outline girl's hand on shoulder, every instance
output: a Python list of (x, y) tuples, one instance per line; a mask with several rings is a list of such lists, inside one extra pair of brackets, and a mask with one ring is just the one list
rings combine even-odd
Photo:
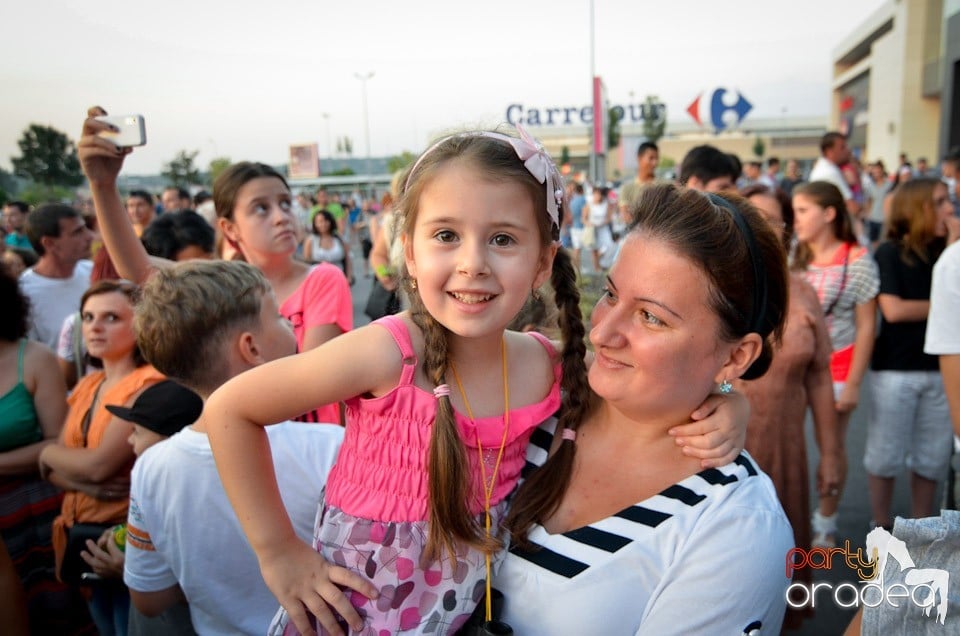
[(711, 395), (691, 415), (693, 422), (671, 428), (668, 432), (682, 448), (683, 454), (701, 459), (701, 466), (706, 469), (722, 466), (733, 461), (744, 448), (750, 411), (749, 403), (745, 397), (737, 392), (726, 395)]
[(260, 558), (261, 572), (268, 587), (288, 613), (290, 620), (303, 636), (311, 636), (315, 634), (310, 616), (315, 616), (319, 624), (331, 635), (342, 636), (344, 632), (339, 625), (335, 613), (342, 617), (354, 631), (359, 632), (363, 627), (363, 621), (350, 601), (350, 592), (341, 588), (349, 588), (371, 599), (376, 599), (379, 595), (375, 587), (360, 575), (348, 569), (330, 564), (323, 556), (303, 542), (296, 540)]
[(77, 145), (78, 157), (84, 173), (93, 185), (100, 183), (113, 185), (121, 169), (125, 156), (131, 152), (132, 148), (120, 148), (107, 139), (97, 134), (115, 127), (94, 118), (108, 114), (100, 106), (95, 106), (88, 109), (87, 116), (83, 124), (81, 135)]

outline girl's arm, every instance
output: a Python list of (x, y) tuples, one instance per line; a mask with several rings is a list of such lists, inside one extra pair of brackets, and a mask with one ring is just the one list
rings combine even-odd
[(328, 607), (327, 602), (356, 629), (363, 624), (339, 585), (350, 587), (371, 598), (376, 598), (376, 590), (358, 575), (345, 569), (331, 566), (312, 548), (297, 538), (281, 500), (264, 426), (294, 417), (321, 404), (335, 403), (365, 393), (382, 394), (393, 388), (398, 380), (401, 367), (400, 355), (387, 330), (377, 326), (370, 326), (342, 335), (317, 348), (259, 366), (233, 378), (214, 392), (207, 402), (202, 415), (223, 485), (245, 533), (257, 556), (264, 579), (271, 591), (288, 611), (295, 626), (304, 634), (312, 633), (307, 613), (312, 613), (331, 633), (341, 633)]
[(836, 411), (841, 412), (850, 412), (855, 408), (859, 400), (859, 389), (869, 363), (874, 345), (876, 326), (876, 312), (877, 302), (875, 298), (855, 306), (855, 325), (856, 333), (851, 368), (843, 390), (839, 398), (836, 402)]
[(372, 226), (371, 233), (371, 238), (373, 245), (369, 257), (369, 262), (370, 266), (381, 285), (389, 291), (393, 291), (397, 289), (398, 283), (390, 262), (389, 247), (387, 240), (388, 227), (381, 227), (378, 220), (378, 225), (375, 231)]
[(914, 322), (926, 320), (929, 313), (930, 300), (907, 300), (893, 294), (881, 293), (877, 298), (880, 310), (887, 322), (893, 323), (904, 322)]
[(691, 415), (693, 422), (672, 428), (667, 432), (673, 436), (685, 455), (700, 458), (702, 468), (709, 468), (722, 466), (734, 460), (744, 448), (750, 412), (749, 401), (742, 395), (736, 392), (725, 395), (714, 394), (710, 396)]
[(80, 139), (77, 144), (78, 156), (84, 172), (89, 182), (100, 231), (107, 249), (119, 273), (125, 278), (140, 284), (144, 282), (154, 268), (173, 265), (171, 261), (150, 257), (137, 236), (121, 200), (116, 183), (125, 156), (131, 152), (130, 148), (119, 149), (111, 142), (96, 133), (110, 129), (110, 125), (93, 118), (107, 114), (105, 110), (96, 106), (88, 109), (88, 117), (84, 122)]
[(822, 496), (826, 496), (842, 485), (846, 471), (846, 456), (844, 448), (844, 440), (840, 433), (834, 402), (832, 379), (829, 366), (831, 343), (823, 314), (814, 291), (805, 283), (805, 291), (810, 294), (809, 305), (814, 308), (813, 325), (816, 348), (814, 357), (805, 374), (805, 385), (808, 396), (808, 401), (813, 417), (815, 435), (820, 455), (820, 461), (817, 472), (817, 491)]

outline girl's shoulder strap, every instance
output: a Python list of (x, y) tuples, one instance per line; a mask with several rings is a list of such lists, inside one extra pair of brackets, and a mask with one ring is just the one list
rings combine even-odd
[(402, 357), (401, 385), (412, 383), (414, 378), (413, 374), (418, 362), (409, 331), (402, 318), (397, 315), (387, 315), (371, 323), (382, 327), (388, 331), (397, 345)]
[(543, 334), (536, 331), (531, 331), (527, 333), (538, 341), (545, 348), (554, 369), (554, 374), (558, 381), (562, 371), (562, 361), (558, 352), (553, 342)]

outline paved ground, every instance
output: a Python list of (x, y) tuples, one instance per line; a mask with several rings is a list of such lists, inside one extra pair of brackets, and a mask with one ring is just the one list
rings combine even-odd
[[(862, 463), (866, 426), (866, 409), (862, 406), (853, 415), (848, 433), (847, 446), (849, 468), (846, 488), (841, 500), (839, 514), (839, 543), (849, 538), (852, 550), (863, 547), (871, 516), (867, 493), (866, 474)], [(821, 590), (815, 599), (815, 616), (805, 621), (801, 629), (785, 633), (791, 636), (830, 636), (842, 634), (856, 610), (838, 607), (828, 592)], [(353, 288), (355, 326), (366, 324), (370, 321), (362, 312), (370, 289), (371, 279), (363, 276), (359, 254), (352, 261), (357, 265), (356, 282)], [(844, 582), (857, 583), (854, 573), (842, 566), (829, 570), (818, 570), (815, 574), (815, 582), (827, 582), (837, 585)], [(907, 487), (907, 475), (897, 479), (894, 502), (894, 514), (907, 515), (909, 511), (909, 495)], [(812, 424), (808, 421), (807, 447), (810, 466), (809, 473), (813, 478), (818, 457), (812, 435)], [(841, 599), (845, 604), (851, 600), (843, 595)], [(868, 394), (864, 393), (862, 404), (866, 404)], [(815, 485), (811, 485), (811, 492), (815, 492)]]

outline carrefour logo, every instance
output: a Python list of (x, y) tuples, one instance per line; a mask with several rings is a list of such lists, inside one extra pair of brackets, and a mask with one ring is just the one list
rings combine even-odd
[(708, 109), (705, 113), (701, 103), (704, 94), (702, 93), (688, 106), (687, 111), (699, 125), (704, 126), (703, 118), (707, 118), (717, 132), (723, 131), (729, 127), (736, 126), (740, 124), (752, 108), (752, 104), (737, 90), (736, 95), (736, 101), (731, 104), (731, 97), (727, 97), (728, 91), (723, 88), (718, 88), (713, 91), (708, 103), (702, 105)]

